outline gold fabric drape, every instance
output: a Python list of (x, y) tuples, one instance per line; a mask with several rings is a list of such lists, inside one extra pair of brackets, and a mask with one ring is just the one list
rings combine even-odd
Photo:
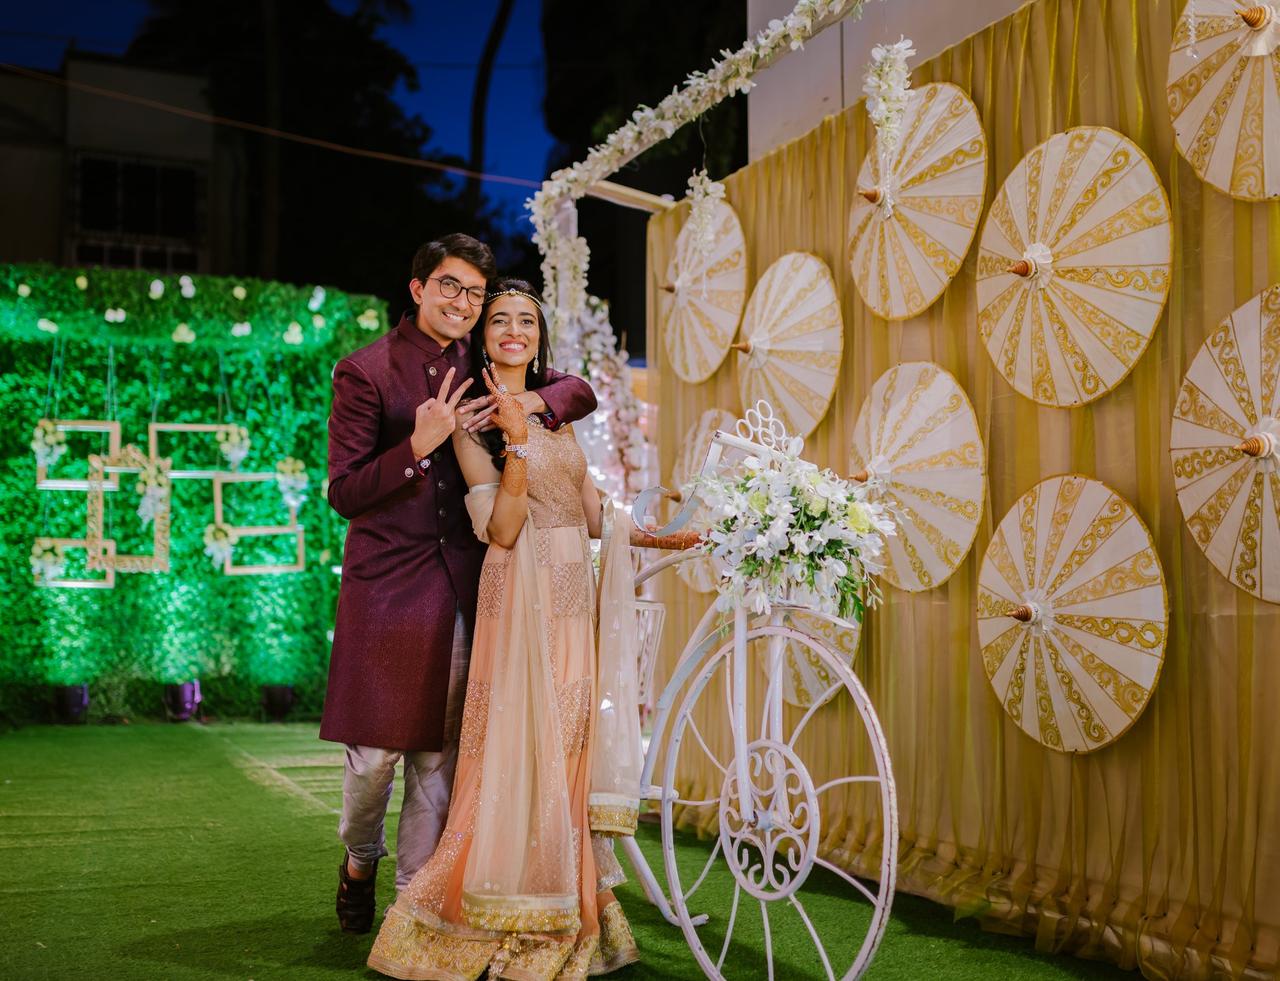
[[(1151, 344), (1128, 379), (1091, 405), (1071, 410), (1044, 408), (1019, 395), (999, 376), (976, 334), (975, 243), (960, 274), (933, 308), (901, 325), (878, 321), (862, 305), (847, 268), (845, 236), (856, 170), (868, 146), (869, 125), (861, 102), (725, 180), (728, 199), (742, 219), (750, 254), (750, 282), (785, 251), (819, 254), (837, 275), (845, 327), (843, 376), (829, 413), (807, 444), (807, 458), (846, 472), (854, 420), (874, 379), (899, 361), (935, 360), (961, 380), (976, 408), (989, 456), (989, 501), (973, 550), (952, 579), (937, 590), (911, 595), (887, 587), (884, 607), (870, 614), (855, 667), (877, 707), (891, 748), (901, 815), (899, 886), (980, 917), (986, 926), (1034, 935), (1039, 947), (1139, 967), (1148, 978), (1272, 977), (1280, 954), (1280, 610), (1235, 588), (1212, 568), (1186, 531), (1175, 496), (1167, 447), (1174, 399), (1184, 371), (1209, 330), (1237, 306), (1280, 277), (1280, 202), (1240, 203), (1201, 183), (1174, 147), (1165, 97), (1168, 51), (1180, 4), (1164, 0), (1037, 0), (915, 70), (912, 82), (951, 81), (972, 94), (989, 138), (988, 201), (1025, 152), (1054, 133), (1082, 123), (1110, 126), (1135, 140), (1152, 159), (1172, 201), (1175, 229), (1173, 292)], [(977, 572), (994, 527), (1017, 498), (1039, 480), (1066, 470), (1099, 477), (1129, 499), (1152, 531), (1167, 578), (1171, 618), (1165, 667), (1149, 705), (1132, 729), (1112, 745), (1081, 757), (1056, 753), (1027, 737), (1006, 717), (982, 670), (974, 619)], [(662, 475), (668, 479), (681, 441), (700, 413), (713, 406), (739, 410), (733, 357), (704, 385), (682, 384), (665, 360), (655, 292), (688, 207), (682, 206), (649, 222), (649, 357)], [(822, 710), (804, 744), (807, 762), (830, 774), (866, 769), (854, 734), (855, 715), (840, 701)], [(659, 587), (669, 610), (659, 683), (708, 602), (668, 573)], [(852, 801), (823, 841), (838, 860), (873, 870), (876, 857), (857, 854), (878, 823), (869, 798)], [(692, 785), (716, 787), (709, 764), (681, 774)]]

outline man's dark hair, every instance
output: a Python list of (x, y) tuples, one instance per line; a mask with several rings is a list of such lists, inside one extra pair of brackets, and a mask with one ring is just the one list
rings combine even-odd
[(464, 233), (451, 233), (421, 246), (414, 256), (411, 273), (412, 278), (424, 282), (447, 257), (455, 257), (472, 265), (484, 275), (487, 281), (492, 280), (497, 276), (497, 265), (492, 251), (487, 245)]

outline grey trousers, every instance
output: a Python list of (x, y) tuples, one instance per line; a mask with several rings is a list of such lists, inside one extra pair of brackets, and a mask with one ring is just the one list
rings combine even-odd
[(339, 837), (346, 846), (352, 868), (366, 870), (388, 853), (385, 838), (385, 817), (392, 795), (396, 765), (403, 759), (404, 791), (396, 839), (396, 891), (402, 890), (433, 854), (446, 823), (458, 752), (458, 743), (470, 653), (470, 639), (460, 610), (456, 615), (445, 717), (444, 744), (441, 752), (415, 752), (354, 745), (346, 745), (342, 811), (339, 826)]

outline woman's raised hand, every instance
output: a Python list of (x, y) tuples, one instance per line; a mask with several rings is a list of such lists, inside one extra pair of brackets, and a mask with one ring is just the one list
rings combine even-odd
[(505, 385), (500, 383), (492, 364), (482, 368), (482, 377), (491, 395), (494, 408), (491, 418), (494, 424), (504, 433), (509, 443), (522, 443), (528, 440), (528, 425), (525, 411), (517, 398), (508, 391)]

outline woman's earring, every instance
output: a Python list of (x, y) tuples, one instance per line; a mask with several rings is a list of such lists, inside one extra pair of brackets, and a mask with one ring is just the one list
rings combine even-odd
[(539, 372), (539, 360), (536, 354), (532, 362), (532, 369), (535, 374)]

